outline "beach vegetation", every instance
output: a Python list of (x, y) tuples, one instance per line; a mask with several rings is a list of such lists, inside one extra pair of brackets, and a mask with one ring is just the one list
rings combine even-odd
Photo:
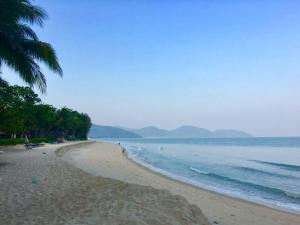
[[(51, 105), (44, 104), (35, 92), (29, 87), (23, 87), (15, 85), (11, 86), (5, 82), (0, 82), (0, 137), (13, 139), (22, 138), (27, 135), (31, 138), (47, 138), (52, 140), (59, 138), (75, 140), (87, 138), (87, 134), (91, 126), (91, 119), (87, 114), (78, 112), (69, 108), (65, 107), (58, 109)], [(11, 142), (14, 143), (19, 141), (17, 139)]]
[[(24, 138), (0, 138), (0, 145), (11, 145), (24, 144), (25, 140)], [(32, 143), (50, 143), (56, 141), (52, 138), (31, 138), (30, 141)]]
[(37, 86), (41, 92), (46, 92), (46, 80), (45, 76), (41, 70), (39, 63), (42, 62), (47, 65), (49, 69), (62, 76), (62, 70), (60, 66), (54, 49), (50, 44), (40, 40), (37, 35), (30, 26), (34, 25), (43, 26), (44, 21), (47, 17), (46, 12), (41, 8), (31, 4), (30, 0), (0, 0), (0, 69), (4, 64), (14, 70), (25, 82), (31, 86)]

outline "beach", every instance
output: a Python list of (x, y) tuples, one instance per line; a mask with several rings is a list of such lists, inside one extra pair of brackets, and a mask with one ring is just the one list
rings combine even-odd
[[(92, 142), (73, 142), (62, 144), (45, 144), (45, 146), (27, 150), (21, 145), (14, 147), (1, 147), (0, 164), (0, 225), (7, 225), (80, 225), (84, 224), (93, 225), (165, 225), (169, 224), (180, 225), (209, 225), (208, 221), (197, 206), (189, 204), (187, 200), (180, 196), (171, 194), (168, 190), (159, 190), (152, 187), (129, 183), (114, 179), (94, 176), (74, 166), (75, 162), (67, 163), (60, 157), (76, 154), (82, 151), (88, 151), (98, 149), (108, 150), (112, 149), (120, 154), (119, 149), (112, 145), (93, 144)], [(110, 162), (112, 166), (115, 162)]]
[(65, 144), (51, 145), (47, 144), (43, 147), (36, 148), (31, 150), (24, 150), (22, 146), (1, 148), (5, 152), (0, 157), (0, 224), (6, 225), (27, 224), (73, 224), (147, 224), (151, 225), (174, 224), (197, 224), (206, 225), (210, 224), (233, 225), (296, 225), (300, 224), (300, 216), (290, 213), (222, 195), (179, 182), (173, 180), (153, 172), (128, 159), (121, 146), (109, 143), (91, 142), (74, 142)]
[(292, 213), (279, 210), (242, 200), (221, 195), (217, 193), (198, 188), (172, 180), (153, 172), (138, 165), (130, 160), (123, 154), (120, 146), (108, 143), (95, 143), (83, 148), (67, 152), (63, 157), (68, 163), (89, 173), (95, 176), (111, 178), (126, 182), (153, 187), (157, 189), (163, 189), (168, 190), (173, 194), (183, 196), (190, 203), (198, 206), (208, 218), (212, 224), (235, 225), (296, 225), (300, 224), (300, 216)]
[(300, 78), (299, 47), (300, 0), (272, 1), (156, 1), (152, 0), (126, 1), (82, 1), (0, 0), (0, 225), (300, 225), (300, 103), (298, 99)]

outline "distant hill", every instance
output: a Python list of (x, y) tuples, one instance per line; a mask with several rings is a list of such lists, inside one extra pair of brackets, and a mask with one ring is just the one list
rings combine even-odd
[(148, 138), (243, 138), (252, 137), (252, 135), (242, 131), (230, 129), (222, 129), (214, 131), (211, 131), (207, 129), (195, 127), (196, 126), (190, 126), (186, 125), (172, 130), (168, 130), (162, 129), (152, 126), (145, 127), (140, 129), (133, 129), (121, 127), (103, 126), (93, 124), (90, 131), (88, 136), (91, 138), (139, 138), (143, 137)]
[(195, 127), (196, 126), (190, 126), (186, 125), (172, 130), (166, 130), (151, 126), (139, 129), (133, 129), (123, 128), (125, 129), (133, 132), (143, 137), (152, 138), (241, 138), (252, 137), (252, 135), (242, 131), (230, 129), (222, 129), (214, 131), (211, 131), (207, 129)]
[(135, 133), (120, 128), (109, 126), (105, 126), (97, 125), (93, 124), (88, 135), (89, 138), (141, 138), (141, 136)]
[(229, 129), (219, 129), (221, 130), (217, 130), (213, 132), (213, 134), (215, 137), (230, 138), (244, 138), (251, 137), (253, 136), (245, 132), (237, 130)]
[(206, 129), (190, 126), (184, 125), (186, 126), (182, 126), (173, 130), (170, 130), (168, 136), (174, 138), (197, 138), (201, 137), (202, 138), (207, 138), (211, 137), (211, 134), (212, 132)]
[(160, 129), (156, 127), (152, 126), (149, 126), (144, 128), (138, 129), (131, 129), (129, 130), (143, 137), (164, 137), (168, 136), (168, 131), (163, 129)]

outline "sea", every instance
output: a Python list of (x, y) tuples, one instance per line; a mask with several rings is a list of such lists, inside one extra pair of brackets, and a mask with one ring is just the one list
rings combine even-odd
[(226, 195), (243, 199), (266, 205), (284, 209), (295, 212), (300, 214), (300, 138), (270, 138), (217, 138), (209, 139), (203, 138), (199, 139), (183, 138), (179, 139), (149, 138), (127, 139), (106, 139), (108, 142), (119, 143), (126, 148), (129, 158), (146, 167), (154, 171), (174, 179), (199, 187), (220, 193)]

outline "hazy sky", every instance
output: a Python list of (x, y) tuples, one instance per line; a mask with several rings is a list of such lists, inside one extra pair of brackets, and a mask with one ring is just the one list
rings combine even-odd
[[(91, 0), (87, 1), (73, 0), (64, 1), (58, 0), (37, 0), (33, 2), (44, 7), (50, 16), (43, 29), (35, 28), (42, 40), (52, 43), (56, 50), (64, 73), (63, 79), (45, 69), (48, 83), (47, 95), (41, 97), (44, 101), (57, 107), (67, 106), (89, 114), (94, 123), (132, 127), (139, 127), (153, 125), (164, 128), (172, 128), (185, 124), (194, 125), (210, 129), (227, 128), (240, 129), (259, 136), (300, 135), (300, 1), (274, 0), (226, 0), (204, 1), (169, 0), (101, 1)], [(3, 77), (11, 83), (21, 84), (17, 76), (5, 68)]]

